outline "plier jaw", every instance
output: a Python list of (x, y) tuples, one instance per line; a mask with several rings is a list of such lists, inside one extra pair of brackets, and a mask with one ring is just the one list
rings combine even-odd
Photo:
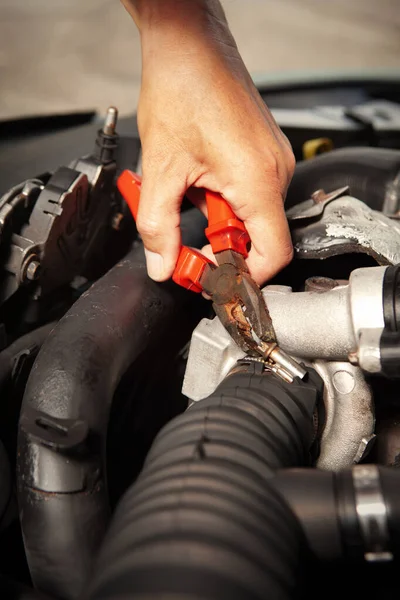
[(212, 299), (215, 312), (226, 329), (237, 344), (247, 355), (259, 356), (264, 353), (266, 344), (275, 342), (275, 334), (269, 313), (260, 290), (250, 275), (243, 255), (233, 250), (225, 250), (215, 255), (220, 266), (206, 265), (201, 280), (201, 284), (204, 290)]
[[(218, 194), (204, 190), (208, 214), (208, 226), (204, 233), (209, 241), (218, 265), (216, 265), (196, 249), (182, 246), (172, 278), (178, 284), (197, 293), (203, 292), (211, 298), (215, 312), (226, 329), (238, 346), (249, 356), (260, 360), (265, 363), (266, 367), (288, 381), (293, 381), (294, 377), (304, 377), (306, 372), (300, 365), (277, 347), (275, 333), (270, 315), (259, 287), (251, 277), (245, 260), (248, 255), (249, 236), (243, 222), (237, 218), (227, 202)], [(141, 182), (141, 177), (126, 169), (118, 178), (117, 186), (136, 220), (139, 205)], [(190, 199), (190, 189), (188, 195)]]

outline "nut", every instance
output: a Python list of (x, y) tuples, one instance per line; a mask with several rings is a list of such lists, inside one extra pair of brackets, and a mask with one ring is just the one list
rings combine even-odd
[(25, 272), (25, 278), (31, 281), (37, 280), (39, 276), (40, 272), (40, 263), (37, 259), (33, 259), (26, 265)]

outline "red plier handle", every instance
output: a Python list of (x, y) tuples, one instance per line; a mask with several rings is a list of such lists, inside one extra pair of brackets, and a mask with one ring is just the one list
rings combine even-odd
[[(233, 250), (245, 258), (248, 256), (247, 245), (251, 241), (243, 222), (236, 217), (229, 205), (219, 194), (209, 191), (204, 191), (208, 214), (208, 226), (205, 231), (206, 236), (209, 241), (214, 254), (228, 250)], [(199, 293), (203, 290), (201, 280), (207, 265), (213, 263), (197, 250), (182, 245), (173, 276), (174, 282), (188, 289)], [(138, 211), (141, 187), (141, 177), (130, 170), (124, 170), (117, 180), (117, 186), (121, 194), (127, 203), (136, 221)], [(187, 194), (190, 199), (190, 189)]]

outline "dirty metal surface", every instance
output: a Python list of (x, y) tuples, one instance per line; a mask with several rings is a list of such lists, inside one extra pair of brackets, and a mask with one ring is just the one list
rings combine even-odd
[[(324, 206), (323, 212), (319, 217), (312, 219), (297, 219), (291, 222), (293, 244), (298, 258), (322, 259), (337, 255), (357, 252), (367, 254), (374, 258), (379, 265), (396, 264), (400, 262), (400, 222), (392, 219), (379, 212), (371, 210), (366, 204), (348, 195), (331, 201)], [(303, 207), (306, 213), (310, 210), (307, 204)]]

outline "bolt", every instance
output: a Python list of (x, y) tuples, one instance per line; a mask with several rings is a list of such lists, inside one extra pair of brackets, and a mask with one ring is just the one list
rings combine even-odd
[(319, 189), (317, 190), (311, 194), (311, 196), (313, 200), (316, 204), (319, 203), (323, 202), (326, 199), (327, 195), (323, 189)]
[(26, 266), (25, 271), (25, 275), (26, 279), (32, 281), (36, 280), (39, 276), (40, 272), (40, 263), (37, 259), (32, 259)]
[(330, 193), (326, 193), (324, 189), (319, 189), (312, 193), (311, 197), (315, 204), (324, 204), (332, 200), (339, 198), (350, 191), (348, 186), (343, 187), (338, 189)]
[(118, 115), (118, 109), (112, 106), (108, 108), (105, 119), (103, 129), (103, 133), (110, 136), (114, 135), (117, 123)]

